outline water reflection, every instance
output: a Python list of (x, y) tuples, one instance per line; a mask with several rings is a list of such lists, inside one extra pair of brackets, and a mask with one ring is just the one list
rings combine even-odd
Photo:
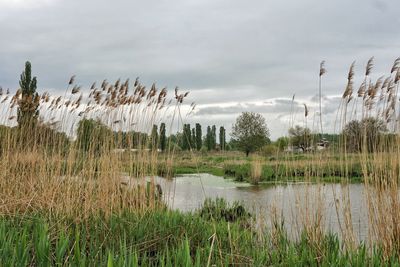
[(286, 227), (290, 234), (295, 236), (298, 233), (302, 223), (306, 223), (307, 214), (312, 214), (320, 207), (323, 212), (324, 216), (325, 229), (336, 233), (340, 233), (340, 224), (343, 228), (343, 213), (342, 194), (348, 194), (350, 200), (351, 220), (354, 231), (359, 240), (365, 240), (368, 233), (368, 221), (363, 189), (363, 184), (350, 184), (345, 187), (339, 184), (327, 184), (321, 185), (298, 183), (262, 186), (252, 186), (246, 183), (237, 183), (231, 180), (207, 174), (198, 174), (181, 176), (171, 180), (160, 178), (156, 179), (163, 189), (165, 201), (171, 208), (186, 211), (191, 211), (200, 207), (204, 201), (206, 197), (214, 198), (221, 197), (225, 198), (228, 202), (240, 201), (257, 216), (259, 220), (270, 223), (271, 213), (275, 208), (284, 220)]

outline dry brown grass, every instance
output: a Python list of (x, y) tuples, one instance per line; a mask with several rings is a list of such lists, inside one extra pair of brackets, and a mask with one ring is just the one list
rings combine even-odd
[(256, 157), (252, 159), (251, 166), (251, 183), (253, 184), (257, 184), (260, 182), (262, 173), (262, 161), (260, 158)]
[[(369, 232), (368, 240), (370, 245), (374, 244), (382, 247), (385, 257), (389, 257), (394, 252), (399, 250), (400, 239), (399, 235), (400, 213), (398, 208), (400, 204), (398, 182), (400, 175), (399, 171), (400, 161), (400, 141), (398, 129), (398, 119), (396, 113), (399, 105), (397, 91), (400, 82), (395, 78), (398, 71), (399, 60), (396, 59), (390, 73), (387, 77), (381, 76), (373, 83), (370, 77), (373, 66), (373, 57), (367, 63), (364, 81), (361, 85), (356, 100), (351, 97), (354, 73), (354, 62), (349, 70), (348, 84), (343, 95), (343, 102), (339, 111), (342, 115), (339, 130), (343, 129), (346, 123), (351, 120), (372, 117), (382, 121), (387, 127), (392, 137), (391, 141), (385, 140), (375, 143), (373, 152), (368, 151), (366, 128), (362, 134), (362, 150), (358, 154), (358, 162), (360, 162), (363, 173), (365, 200), (368, 208)], [(344, 181), (341, 195), (335, 202), (338, 211), (344, 218), (340, 225), (344, 242), (347, 248), (354, 248), (358, 241), (357, 236), (352, 226), (352, 212), (350, 206), (350, 194), (348, 188), (348, 183)], [(349, 165), (349, 158), (346, 149), (346, 135), (341, 139), (342, 151), (341, 156), (344, 168), (347, 169)], [(349, 112), (346, 107), (353, 102), (354, 111)], [(357, 112), (357, 101), (361, 102), (361, 113)], [(381, 136), (375, 138), (382, 138)]]
[[(350, 179), (348, 170), (355, 164), (361, 166), (364, 186), (364, 201), (368, 210), (368, 238), (367, 242), (371, 247), (380, 246), (386, 259), (400, 250), (400, 197), (399, 193), (400, 163), (399, 111), (398, 88), (400, 84), (400, 60), (396, 59), (388, 75), (379, 77), (372, 82), (373, 57), (368, 60), (365, 70), (365, 77), (359, 87), (357, 94), (353, 95), (355, 75), (355, 61), (351, 64), (342, 98), (342, 102), (338, 108), (337, 132), (341, 133), (347, 123), (352, 120), (360, 120), (371, 117), (382, 121), (389, 131), (384, 134), (386, 138), (379, 136), (375, 139), (381, 139), (372, 146), (373, 152), (369, 151), (366, 128), (362, 131), (361, 152), (353, 153), (347, 150), (347, 136), (341, 136), (338, 147), (303, 160), (293, 161), (289, 159), (284, 162), (289, 168), (304, 168), (305, 172), (302, 181), (312, 182), (311, 170), (322, 173), (323, 170), (328, 168), (337, 169), (337, 163), (343, 176), (339, 193), (333, 190), (337, 218), (341, 218), (338, 222), (344, 249), (354, 249), (361, 241), (353, 226), (353, 220), (354, 212), (351, 208), (351, 193), (349, 187)], [(321, 245), (321, 241), (326, 229), (324, 224), (325, 216), (324, 196), (321, 188), (323, 184), (317, 183), (311, 193), (311, 187), (295, 196), (297, 208), (295, 222), (299, 233), (305, 234), (310, 243), (317, 248)], [(274, 213), (279, 214), (280, 210)], [(309, 112), (305, 112), (306, 117)], [(273, 222), (279, 219), (275, 218)]]
[[(128, 150), (135, 148), (136, 152), (116, 153), (115, 149), (121, 146), (123, 132), (131, 131), (149, 133), (153, 125), (165, 120), (167, 109), (172, 105), (179, 107), (186, 95), (175, 92), (175, 101), (168, 102), (166, 89), (157, 89), (154, 83), (148, 91), (137, 79), (132, 87), (128, 80), (123, 83), (118, 80), (113, 85), (104, 80), (100, 88), (92, 85), (88, 94), (84, 93), (80, 86), (73, 85), (76, 77), (72, 76), (68, 84), (67, 92), (64, 97), (43, 93), (39, 103), (41, 117), (34, 127), (5, 127), (1, 129), (0, 164), (0, 214), (21, 214), (44, 210), (50, 214), (74, 217), (79, 220), (95, 214), (108, 214), (126, 211), (145, 211), (163, 206), (153, 178), (149, 182), (147, 177), (156, 175), (158, 158), (156, 149), (147, 150), (148, 141), (131, 140), (124, 146)], [(97, 136), (87, 136), (88, 148), (82, 149), (82, 141), (76, 140), (78, 123), (82, 119), (96, 119), (99, 124), (112, 129), (117, 134), (102, 133), (101, 127)], [(21, 99), (30, 100), (26, 96), (22, 96), (19, 89), (12, 98), (9, 93), (2, 97), (2, 114), (3, 124), (13, 125), (10, 115), (14, 117)], [(127, 165), (130, 178), (128, 184), (122, 177)], [(57, 131), (65, 131), (70, 137), (68, 138)]]
[[(155, 183), (147, 184), (146, 176), (154, 176), (158, 157), (154, 150), (145, 151), (146, 144), (138, 146), (133, 143), (128, 144), (128, 148), (140, 148), (134, 153), (114, 153), (113, 149), (119, 147), (121, 139), (108, 136), (102, 139), (91, 138), (89, 151), (82, 151), (78, 142), (72, 142), (66, 147), (60, 136), (54, 131), (44, 131), (44, 127), (26, 128), (2, 129), (0, 153), (0, 214), (11, 215), (45, 210), (51, 214), (74, 216), (78, 221), (99, 213), (108, 214), (125, 211), (146, 211), (162, 206), (156, 193)], [(385, 257), (400, 249), (400, 203), (398, 186), (400, 174), (400, 153), (398, 88), (400, 84), (400, 62), (397, 58), (387, 78), (379, 77), (374, 83), (371, 78), (373, 63), (372, 57), (368, 62), (365, 71), (365, 77), (357, 93), (353, 96), (355, 69), (355, 63), (351, 64), (339, 111), (338, 132), (342, 130), (349, 120), (371, 117), (381, 119), (394, 136), (390, 143), (380, 142), (371, 154), (367, 149), (365, 130), (362, 139), (362, 151), (354, 155), (346, 151), (346, 135), (341, 138), (338, 150), (332, 150), (332, 155), (322, 153), (310, 160), (300, 161), (287, 161), (288, 167), (305, 166), (305, 182), (312, 180), (311, 170), (324, 168), (334, 165), (328, 158), (339, 155), (339, 162), (344, 174), (355, 161), (360, 163), (363, 171), (365, 200), (368, 208), (369, 234), (369, 243), (381, 246)], [(128, 81), (110, 84), (105, 80), (98, 89), (94, 83), (86, 95), (72, 77), (68, 85), (69, 95), (64, 97), (44, 93), (40, 99), (40, 111), (43, 116), (41, 125), (53, 126), (73, 137), (79, 118), (97, 119), (103, 124), (117, 132), (130, 131), (150, 132), (152, 125), (166, 118), (168, 108), (177, 109), (187, 95), (175, 92), (175, 100), (169, 104), (165, 89), (158, 90), (154, 84), (148, 91), (137, 79), (133, 85)], [(316, 191), (305, 190), (305, 195), (296, 196), (301, 215), (297, 219), (300, 231), (306, 234), (310, 243), (317, 248), (321, 245), (325, 228), (323, 196), (320, 183)], [(339, 222), (342, 239), (346, 249), (353, 249), (359, 241), (352, 225), (351, 197), (348, 185), (350, 176), (342, 180), (341, 195), (335, 193), (334, 203), (339, 217), (344, 219)], [(18, 91), (12, 96), (9, 92), (1, 95), (0, 102), (2, 106), (1, 124), (9, 124), (15, 122), (18, 103), (39, 101), (22, 96)], [(258, 183), (262, 169), (262, 159), (254, 159), (252, 163), (252, 176), (254, 183)], [(129, 171), (135, 182), (130, 184), (121, 180), (123, 166), (131, 166)], [(173, 156), (166, 158), (166, 165), (172, 167)], [(273, 221), (277, 227), (280, 221), (274, 217)], [(305, 118), (309, 110), (305, 105)], [(245, 161), (231, 161), (238, 164)], [(280, 212), (275, 210), (276, 217)]]

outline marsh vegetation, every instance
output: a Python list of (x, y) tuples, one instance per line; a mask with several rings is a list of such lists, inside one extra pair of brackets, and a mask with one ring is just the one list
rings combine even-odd
[[(216, 126), (210, 127), (203, 141), (199, 124), (192, 129), (187, 126), (177, 134), (172, 133), (174, 123), (185, 124), (182, 105), (189, 93), (175, 89), (170, 99), (166, 88), (159, 88), (154, 84), (148, 88), (137, 80), (94, 83), (87, 91), (75, 83), (75, 76), (70, 79), (63, 95), (53, 96), (46, 92), (37, 92), (37, 79), (33, 77), (30, 63), (26, 64), (20, 83), (20, 88), (14, 92), (1, 90), (0, 167), (0, 258), (3, 265), (56, 265), (161, 266), (264, 265), (348, 265), (355, 266), (400, 264), (400, 205), (398, 184), (400, 173), (399, 101), (400, 59), (396, 59), (388, 75), (371, 81), (373, 59), (369, 59), (363, 81), (356, 92), (354, 82), (354, 62), (350, 67), (336, 122), (337, 133), (324, 149), (318, 150), (318, 144), (326, 144), (322, 126), (316, 132), (307, 128), (308, 108), (304, 106), (304, 124), (291, 126), (288, 135), (271, 144), (264, 122), (255, 114), (261, 130), (246, 132), (246, 124), (239, 119), (237, 133), (228, 143), (224, 127), (220, 129), (220, 147), (216, 153)], [(299, 215), (295, 220), (297, 235), (290, 235), (280, 205), (272, 201), (263, 207), (269, 210), (268, 216), (261, 216), (241, 202), (207, 199), (203, 204), (188, 212), (173, 210), (170, 204), (174, 199), (159, 187), (157, 176), (163, 176), (174, 184), (176, 174), (207, 172), (245, 182), (256, 191), (267, 183), (303, 182), (303, 189), (292, 197)], [(351, 184), (362, 183), (362, 193), (359, 198), (365, 208), (368, 230), (361, 239), (354, 227)], [(329, 232), (326, 222), (325, 183), (338, 182), (331, 190), (332, 208), (338, 219), (336, 233)], [(322, 77), (326, 74), (325, 65), (321, 63), (319, 92), (323, 90)], [(201, 191), (206, 199), (206, 189), (199, 177)], [(193, 102), (186, 111), (190, 114), (196, 108)], [(242, 119), (250, 115), (244, 112)]]

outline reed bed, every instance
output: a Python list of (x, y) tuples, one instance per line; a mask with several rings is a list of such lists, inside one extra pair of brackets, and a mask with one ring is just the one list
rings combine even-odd
[[(336, 121), (337, 132), (341, 132), (338, 146), (302, 160), (279, 159), (266, 165), (258, 157), (249, 162), (239, 158), (224, 163), (223, 168), (230, 169), (247, 176), (256, 185), (265, 174), (273, 181), (294, 176), (294, 181), (317, 182), (318, 188), (312, 192), (310, 188), (295, 197), (297, 211), (296, 224), (297, 235), (294, 240), (288, 237), (280, 211), (272, 205), (271, 228), (255, 227), (254, 216), (243, 221), (220, 219), (212, 215), (206, 218), (199, 213), (184, 214), (167, 209), (154, 178), (162, 164), (164, 173), (171, 174), (176, 158), (172, 147), (160, 156), (157, 150), (157, 140), (150, 137), (153, 126), (165, 121), (171, 128), (173, 123), (182, 120), (181, 107), (188, 93), (182, 93), (176, 88), (172, 97), (168, 100), (166, 88), (159, 89), (153, 84), (148, 90), (137, 78), (134, 82), (118, 80), (112, 84), (105, 80), (98, 87), (95, 83), (85, 92), (71, 77), (63, 96), (53, 96), (46, 92), (40, 95), (24, 95), (21, 90), (0, 92), (0, 130), (0, 257), (5, 265), (115, 265), (148, 266), (157, 265), (172, 266), (183, 263), (188, 266), (234, 265), (359, 265), (400, 264), (400, 204), (398, 182), (400, 171), (399, 105), (398, 92), (400, 81), (400, 59), (396, 59), (388, 75), (372, 82), (373, 57), (367, 63), (363, 82), (355, 93), (355, 63), (351, 64)], [(349, 189), (354, 165), (362, 177), (369, 224), (368, 240), (359, 240), (352, 224), (351, 198)], [(341, 236), (333, 236), (325, 232), (323, 177), (332, 170), (340, 177), (341, 193), (334, 191), (335, 204)], [(353, 140), (346, 130), (348, 125), (355, 120), (362, 134)], [(321, 113), (322, 77), (327, 72), (323, 61), (319, 76), (319, 109)], [(37, 110), (34, 120), (20, 121), (20, 112)], [(307, 126), (310, 108), (304, 104), (304, 126)], [(379, 124), (379, 133), (372, 133), (369, 127)], [(322, 134), (322, 114), (319, 115), (319, 128)], [(217, 208), (218, 214), (226, 214), (225, 208)], [(197, 158), (193, 164), (199, 170)], [(356, 143), (357, 151), (350, 149)]]
[[(399, 190), (398, 183), (400, 175), (399, 170), (400, 163), (399, 159), (400, 145), (399, 131), (400, 107), (398, 93), (400, 81), (400, 58), (396, 59), (388, 75), (379, 77), (374, 82), (371, 77), (375, 58), (370, 58), (367, 63), (363, 80), (357, 91), (354, 81), (356, 64), (354, 61), (350, 66), (347, 78), (347, 82), (337, 114), (336, 130), (339, 134), (339, 145), (335, 147), (319, 153), (302, 164), (304, 170), (303, 181), (316, 182), (321, 187), (323, 179), (319, 179), (328, 168), (338, 169), (334, 162), (324, 160), (328, 157), (336, 157), (339, 164), (341, 192), (337, 192), (333, 186), (336, 211), (344, 250), (352, 251), (361, 244), (368, 244), (369, 252), (373, 252), (373, 247), (379, 247), (383, 258), (389, 261), (394, 257), (399, 258)], [(300, 226), (298, 230), (299, 234), (305, 234), (309, 240), (318, 245), (325, 232), (324, 219), (324, 208), (321, 204), (324, 197), (321, 192), (307, 192), (296, 197), (303, 215), (295, 219)], [(361, 176), (364, 187), (364, 200), (368, 209), (368, 240), (360, 240), (353, 225), (349, 184), (352, 180), (354, 165)], [(355, 140), (351, 130), (358, 129), (359, 133)], [(309, 112), (305, 106), (305, 127)], [(287, 166), (300, 163), (287, 160)], [(323, 73), (326, 73), (325, 66), (321, 64), (324, 69)]]
[[(69, 82), (64, 96), (52, 96), (47, 92), (30, 96), (22, 93), (20, 88), (13, 96), (10, 91), (0, 92), (1, 96), (2, 125), (0, 135), (1, 142), (0, 153), (0, 215), (24, 214), (43, 210), (55, 215), (71, 216), (81, 220), (97, 213), (110, 214), (128, 210), (134, 212), (157, 208), (162, 204), (158, 196), (156, 185), (145, 178), (156, 175), (158, 161), (157, 142), (148, 137), (153, 125), (166, 120), (167, 115), (174, 115), (174, 110), (179, 108), (188, 93), (180, 94), (176, 88), (174, 97), (168, 100), (166, 88), (158, 89), (154, 84), (148, 89), (136, 79), (132, 84), (129, 80), (110, 83), (104, 80), (98, 88), (95, 82), (86, 93), (76, 84), (74, 75)], [(21, 112), (36, 108), (40, 112), (29, 121), (17, 121)], [(136, 182), (126, 184), (122, 179), (123, 170)], [(174, 119), (169, 119), (171, 126)]]

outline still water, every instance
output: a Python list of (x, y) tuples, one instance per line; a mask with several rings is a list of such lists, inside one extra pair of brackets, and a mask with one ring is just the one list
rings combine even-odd
[(264, 222), (268, 226), (271, 222), (271, 218), (273, 211), (281, 217), (289, 234), (295, 236), (306, 222), (307, 214), (314, 214), (318, 207), (322, 210), (324, 227), (328, 231), (340, 234), (340, 225), (343, 225), (343, 195), (348, 196), (350, 201), (351, 219), (353, 230), (359, 240), (365, 240), (368, 233), (368, 220), (363, 188), (363, 184), (351, 184), (344, 186), (337, 184), (312, 184), (296, 183), (253, 186), (246, 183), (241, 183), (208, 174), (197, 174), (180, 176), (170, 180), (160, 178), (156, 180), (162, 187), (165, 200), (171, 208), (186, 211), (192, 211), (200, 207), (206, 198), (224, 197), (229, 202), (238, 201), (244, 204), (257, 218), (258, 222)]

